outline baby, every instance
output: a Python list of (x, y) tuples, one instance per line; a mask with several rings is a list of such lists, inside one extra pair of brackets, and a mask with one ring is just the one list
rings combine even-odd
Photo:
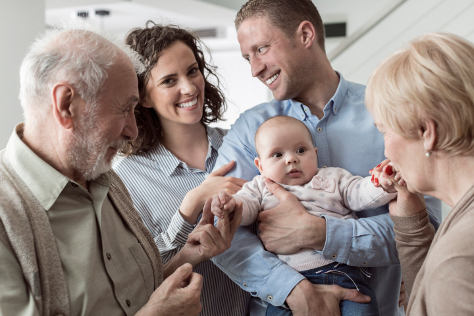
[[(314, 148), (310, 131), (300, 120), (286, 116), (276, 116), (265, 121), (256, 132), (255, 143), (258, 156), (254, 161), (261, 174), (245, 184), (239, 192), (233, 196), (223, 191), (213, 197), (211, 208), (214, 215), (221, 218), (225, 211), (232, 212), (237, 202), (243, 202), (243, 213), (241, 225), (248, 225), (255, 222), (259, 211), (274, 208), (280, 201), (265, 187), (265, 177), (280, 184), (288, 191), (293, 193), (310, 214), (317, 216), (324, 215), (342, 218), (356, 218), (354, 211), (376, 208), (385, 204), (397, 196), (396, 190), (387, 184), (377, 183), (377, 188), (371, 181), (371, 177), (352, 176), (348, 171), (338, 168), (317, 169), (317, 148)], [(303, 274), (311, 282), (317, 284), (328, 282), (328, 276), (336, 274), (334, 283), (347, 288), (355, 288), (372, 299), (368, 305), (346, 301), (341, 301), (341, 315), (379, 315), (375, 295), (363, 277), (368, 275), (364, 270), (329, 260), (323, 257), (321, 253), (312, 249), (302, 249), (290, 255), (278, 255), (279, 259)], [(285, 311), (291, 316), (290, 311), (284, 308), (268, 305), (267, 315), (285, 315)]]

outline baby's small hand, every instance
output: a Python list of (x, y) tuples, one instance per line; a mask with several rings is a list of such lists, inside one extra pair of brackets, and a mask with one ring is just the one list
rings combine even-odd
[(225, 191), (221, 191), (217, 194), (213, 195), (212, 199), (211, 208), (211, 212), (216, 216), (220, 218), (224, 218), (224, 212), (228, 212), (228, 214), (232, 213), (233, 212), (236, 205), (236, 201), (233, 196)]
[(394, 193), (401, 190), (406, 190), (406, 183), (396, 171), (393, 166), (390, 162), (391, 161), (387, 159), (373, 169), (368, 172), (372, 175), (372, 181), (376, 187), (382, 187), (386, 192), (390, 193)]

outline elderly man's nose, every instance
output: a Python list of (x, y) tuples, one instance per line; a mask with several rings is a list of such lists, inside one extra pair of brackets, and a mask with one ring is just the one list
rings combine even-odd
[(130, 115), (126, 118), (126, 123), (122, 132), (122, 134), (124, 138), (130, 141), (132, 141), (136, 139), (138, 135), (138, 130), (135, 117), (133, 110)]

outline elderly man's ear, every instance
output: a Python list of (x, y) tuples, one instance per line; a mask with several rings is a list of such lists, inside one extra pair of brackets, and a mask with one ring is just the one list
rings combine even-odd
[(54, 85), (52, 92), (52, 106), (53, 114), (55, 119), (62, 127), (66, 129), (70, 129), (74, 127), (74, 123), (79, 115), (79, 113), (83, 111), (84, 102), (77, 93), (73, 86), (67, 82), (59, 82)]

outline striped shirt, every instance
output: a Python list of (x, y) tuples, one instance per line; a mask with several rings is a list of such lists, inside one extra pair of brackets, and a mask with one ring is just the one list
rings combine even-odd
[[(227, 131), (217, 128), (207, 127), (209, 146), (205, 164), (205, 171), (187, 166), (185, 162), (179, 160), (161, 144), (145, 154), (133, 155), (120, 160), (114, 167), (116, 172), (124, 182), (130, 193), (135, 207), (139, 213), (146, 227), (150, 230), (159, 249), (164, 263), (168, 262), (185, 245), (188, 235), (193, 231), (194, 226), (184, 220), (179, 211), (179, 207), (187, 192), (200, 185), (213, 169), (223, 137)], [(196, 265), (194, 271), (202, 275), (204, 280), (201, 300), (203, 307), (201, 314), (208, 316), (247, 315), (247, 304), (250, 298), (248, 293), (244, 291), (234, 283), (219, 269), (209, 260)]]

